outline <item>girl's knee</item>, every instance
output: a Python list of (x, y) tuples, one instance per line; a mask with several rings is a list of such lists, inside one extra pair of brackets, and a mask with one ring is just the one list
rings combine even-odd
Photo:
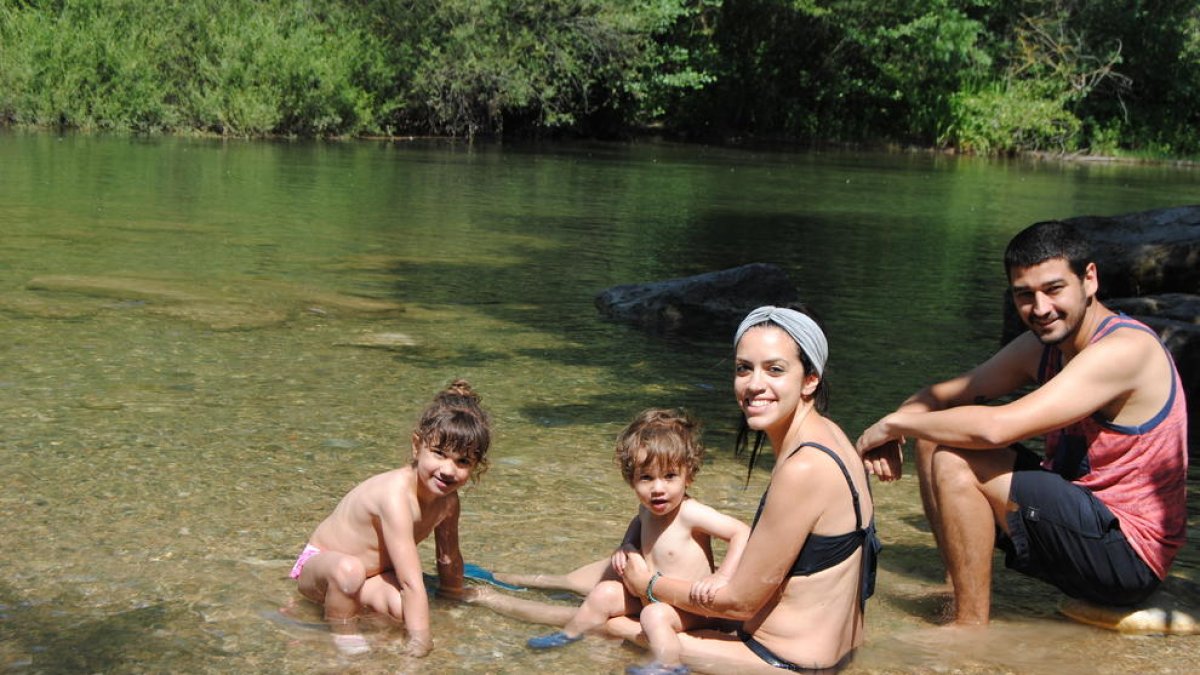
[(330, 582), (344, 595), (353, 596), (360, 590), (366, 578), (365, 569), (362, 564), (357, 558), (350, 556), (342, 556), (336, 563), (332, 569)]

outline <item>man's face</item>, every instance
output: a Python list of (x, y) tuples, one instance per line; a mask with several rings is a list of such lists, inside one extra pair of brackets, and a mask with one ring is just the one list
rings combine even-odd
[(1016, 308), (1021, 319), (1043, 344), (1056, 345), (1074, 336), (1078, 330), (1086, 310), (1093, 300), (1098, 285), (1095, 265), (1089, 262), (1082, 279), (1072, 271), (1067, 260), (1063, 258), (1054, 258), (1030, 267), (1014, 268), (1010, 271), (1012, 294)]

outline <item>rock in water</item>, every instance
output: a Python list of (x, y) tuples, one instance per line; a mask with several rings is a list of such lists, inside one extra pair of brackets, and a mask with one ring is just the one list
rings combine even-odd
[(637, 325), (654, 333), (712, 337), (730, 336), (740, 321), (750, 310), (763, 305), (784, 305), (798, 301), (798, 292), (783, 269), (773, 264), (753, 263), (734, 268), (693, 276), (646, 283), (621, 285), (609, 288), (596, 296), (595, 304), (601, 314), (611, 319)]

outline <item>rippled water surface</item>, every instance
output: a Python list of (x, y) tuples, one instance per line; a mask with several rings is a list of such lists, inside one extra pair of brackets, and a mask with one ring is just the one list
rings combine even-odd
[[(749, 520), (766, 478), (764, 466), (744, 489), (745, 467), (729, 452), (737, 412), (730, 393), (729, 347), (724, 340), (672, 341), (601, 320), (593, 306), (594, 294), (611, 285), (687, 275), (759, 260), (780, 264), (828, 324), (833, 416), (852, 435), (929, 379), (956, 373), (995, 349), (1000, 328), (1001, 249), (1013, 232), (1038, 219), (1130, 211), (1197, 202), (1200, 176), (1194, 169), (997, 161), (906, 154), (772, 153), (666, 145), (470, 146), (448, 143), (265, 143), (0, 134), (0, 580), (0, 662), (9, 672), (619, 672), (643, 653), (597, 637), (552, 654), (529, 654), (523, 641), (543, 629), (438, 599), (432, 607), (437, 651), (419, 664), (400, 656), (402, 630), (378, 621), (367, 626), (373, 653), (349, 660), (337, 654), (314, 606), (300, 599), (286, 572), (313, 527), (358, 480), (402, 463), (417, 411), (451, 378), (466, 377), (480, 390), (496, 421), (492, 469), (465, 494), (461, 536), (467, 561), (500, 570), (563, 571), (608, 553), (636, 503), (610, 459), (613, 436), (634, 413), (647, 406), (686, 406), (705, 420), (710, 458), (692, 491), (700, 500)], [(982, 637), (936, 630), (945, 603), (938, 557), (920, 514), (914, 478), (875, 489), (885, 551), (878, 593), (868, 612), (868, 641), (851, 672), (1189, 672), (1200, 657), (1200, 638), (1129, 638), (1081, 626), (1059, 617), (1055, 592), (1006, 572), (996, 572), (996, 625)], [(1195, 583), (1199, 557), (1193, 542), (1175, 566), (1175, 582)], [(421, 546), (432, 571), (432, 542)]]

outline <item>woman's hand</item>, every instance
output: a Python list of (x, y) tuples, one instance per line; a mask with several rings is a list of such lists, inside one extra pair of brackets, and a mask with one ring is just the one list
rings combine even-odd
[(719, 573), (715, 573), (705, 578), (693, 583), (689, 592), (689, 599), (695, 604), (706, 606), (712, 603), (718, 591), (729, 583), (729, 579)]
[(643, 556), (635, 551), (627, 551), (625, 557), (625, 564), (623, 576), (624, 583), (628, 591), (636, 597), (645, 599), (645, 592), (651, 576), (648, 566)]

